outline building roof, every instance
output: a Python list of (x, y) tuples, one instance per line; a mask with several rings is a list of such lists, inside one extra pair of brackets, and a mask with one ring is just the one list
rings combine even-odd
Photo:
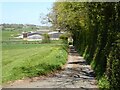
[(34, 32), (26, 34), (29, 36), (34, 35), (42, 35), (42, 34), (37, 32)]
[(54, 32), (50, 32), (47, 34), (63, 34), (64, 32), (52, 31)]
[(42, 39), (44, 37), (40, 35), (32, 35), (27, 37), (29, 39)]

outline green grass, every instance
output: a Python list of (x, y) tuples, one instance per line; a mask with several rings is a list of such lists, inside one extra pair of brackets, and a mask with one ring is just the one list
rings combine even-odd
[(5, 30), (3, 30), (2, 33), (2, 40), (4, 41), (5, 40), (9, 40), (9, 39), (14, 37), (18, 34), (20, 33), (17, 31)]
[(109, 90), (110, 89), (110, 85), (108, 81), (107, 76), (103, 75), (100, 79), (99, 77), (98, 83), (98, 87), (99, 85), (100, 90), (107, 90), (105, 89)]
[(10, 38), (12, 38), (19, 34), (23, 31), (30, 31), (33, 29), (25, 28), (20, 30), (19, 29), (13, 30), (11, 29), (7, 30), (2, 30), (2, 35), (1, 34), (0, 36), (2, 36), (2, 60), (1, 59), (0, 62), (2, 61), (2, 79), (2, 83), (5, 83), (9, 81), (12, 81), (28, 77), (32, 77), (42, 75), (44, 75), (57, 69), (60, 69), (63, 64), (65, 64), (67, 57), (67, 48), (64, 44), (62, 40), (50, 41), (50, 43), (48, 44), (41, 44), (41, 42), (33, 41), (25, 41), (19, 40), (15, 41)]
[(2, 36), (2, 40), (5, 41), (6, 40), (10, 40), (10, 38), (13, 38), (19, 35), (16, 34), (21, 34), (24, 30), (24, 32), (27, 31), (25, 32), (31, 31), (35, 31), (35, 29), (30, 28), (32, 27), (26, 27), (28, 28), (17, 29), (13, 30), (12, 28), (7, 29), (6, 27), (3, 31), (2, 29), (2, 34), (1, 33), (0, 38)]
[[(99, 69), (95, 71), (96, 75), (97, 83), (98, 81), (98, 86), (100, 90), (107, 90), (105, 89), (109, 90), (110, 89), (110, 85), (107, 77), (105, 74), (105, 73), (101, 76), (100, 72), (101, 72), (99, 68), (97, 68)], [(91, 62), (91, 66), (94, 70), (96, 64), (94, 60)]]
[(57, 69), (60, 69), (63, 64), (65, 64), (67, 57), (67, 51), (65, 45), (41, 44), (21, 44), (3, 43), (2, 50), (3, 50), (2, 53), (2, 82), (5, 83), (9, 81), (20, 79), (27, 77), (31, 77), (35, 76), (44, 75)]

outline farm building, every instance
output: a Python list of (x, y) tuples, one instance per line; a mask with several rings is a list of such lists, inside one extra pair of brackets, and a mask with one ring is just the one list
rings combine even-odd
[[(23, 34), (22, 34), (17, 37), (14, 38), (17, 38), (29, 41), (38, 41), (43, 39), (43, 34), (45, 33), (41, 32), (43, 33), (36, 31), (38, 32), (23, 32)], [(64, 32), (52, 31), (53, 32), (48, 32), (48, 36), (49, 35), (51, 40), (59, 40), (59, 36), (62, 34), (64, 34)]]
[(61, 32), (56, 31), (52, 32), (47, 33), (50, 35), (50, 39), (53, 40), (59, 40), (59, 36), (62, 34), (64, 34), (64, 32)]
[(27, 41), (38, 41), (43, 39), (43, 37), (41, 33), (33, 32), (27, 32), (29, 33), (24, 33), (23, 35), (24, 37), (22, 38), (26, 38)]

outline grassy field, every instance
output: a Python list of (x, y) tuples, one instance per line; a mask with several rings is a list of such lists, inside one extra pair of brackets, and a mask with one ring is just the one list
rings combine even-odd
[[(9, 81), (12, 81), (25, 78), (28, 77), (32, 77), (42, 75), (44, 75), (58, 69), (60, 69), (63, 64), (65, 64), (65, 63), (67, 59), (67, 45), (60, 40), (58, 41), (50, 41), (50, 43), (48, 44), (41, 44), (39, 40), (39, 42), (35, 41), (30, 41), (17, 40), (19, 41), (9, 40), (14, 37), (18, 34), (19, 34), (23, 31), (25, 31), (25, 30), (20, 31), (18, 30), (13, 30), (9, 29), (11, 30), (3, 30), (2, 33), (2, 83), (5, 83)], [(28, 31), (30, 30), (26, 29), (26, 31)], [(1, 59), (0, 61), (1, 63)]]
[(18, 33), (19, 34), (21, 34), (24, 30), (24, 32), (27, 31), (25, 32), (31, 31), (35, 31), (35, 29), (32, 29), (29, 27), (27, 28), (18, 29), (14, 30), (10, 28), (8, 29), (2, 30), (2, 38), (3, 42), (5, 40), (10, 40), (12, 38), (16, 37)]
[[(65, 45), (49, 44), (21, 44), (7, 43), (3, 43), (2, 48), (2, 82), (5, 83), (9, 81), (14, 80), (21, 79), (27, 77), (31, 77), (35, 76), (44, 75), (48, 73), (57, 69), (60, 69), (63, 64), (65, 64), (67, 57), (67, 52), (66, 47)], [(56, 43), (56, 41), (53, 42)]]
[(5, 30), (3, 31), (2, 32), (2, 38), (3, 42), (5, 40), (10, 40), (10, 38), (12, 38), (16, 36), (18, 34), (20, 34), (20, 32), (16, 31), (12, 31), (8, 30), (10, 31)]

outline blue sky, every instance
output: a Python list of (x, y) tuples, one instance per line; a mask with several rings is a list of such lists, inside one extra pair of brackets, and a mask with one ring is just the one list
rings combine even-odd
[(0, 23), (11, 23), (26, 24), (32, 24), (41, 25), (40, 22), (40, 14), (43, 14), (44, 15), (50, 12), (53, 4), (53, 2), (2, 2), (2, 6), (1, 8), (2, 12), (0, 13), (2, 13), (2, 17), (0, 21), (2, 22)]

